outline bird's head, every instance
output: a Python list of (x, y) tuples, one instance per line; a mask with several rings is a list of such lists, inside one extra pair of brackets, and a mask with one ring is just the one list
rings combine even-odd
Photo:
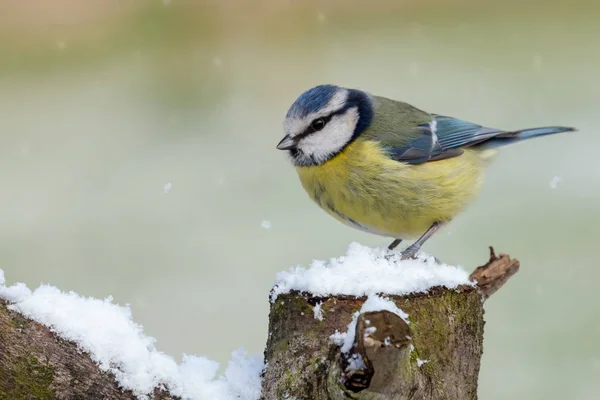
[(306, 91), (297, 98), (288, 111), (284, 123), (285, 137), (277, 144), (277, 149), (288, 151), (295, 166), (304, 166), (319, 165), (334, 157), (338, 154), (370, 125), (373, 118), (373, 110), (372, 99), (370, 95), (360, 90), (343, 88), (333, 85), (320, 85)]

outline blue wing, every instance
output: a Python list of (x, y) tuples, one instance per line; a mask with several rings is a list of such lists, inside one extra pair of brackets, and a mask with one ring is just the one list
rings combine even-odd
[(576, 131), (574, 127), (556, 126), (530, 128), (513, 131), (506, 131), (493, 128), (484, 127), (470, 122), (444, 116), (434, 115), (438, 138), (440, 146), (445, 149), (461, 148), (473, 146), (480, 148), (493, 148), (506, 145), (536, 137), (564, 132)]
[(421, 164), (430, 161), (434, 161), (457, 156), (462, 154), (462, 150), (458, 149), (445, 148), (442, 146), (436, 133), (435, 125), (431, 123), (419, 125), (408, 134), (410, 138), (408, 142), (403, 146), (390, 144), (386, 147), (391, 158), (397, 161), (403, 162), (414, 165)]
[(492, 128), (488, 128), (474, 123), (446, 116), (434, 115), (434, 122), (439, 143), (442, 148), (449, 149), (473, 146), (499, 135), (506, 133), (505, 131)]
[(574, 128), (558, 126), (535, 128), (513, 131), (507, 131), (486, 127), (470, 122), (450, 117), (432, 114), (433, 118), (432, 122), (420, 125), (409, 133), (409, 140), (405, 145), (388, 147), (391, 159), (415, 165), (427, 162), (445, 159), (458, 156), (463, 153), (462, 148), (474, 146), (482, 148), (493, 148), (539, 136), (575, 130)]

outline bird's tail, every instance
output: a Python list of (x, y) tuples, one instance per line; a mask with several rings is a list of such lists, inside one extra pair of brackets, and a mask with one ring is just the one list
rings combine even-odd
[(532, 128), (509, 132), (504, 132), (494, 136), (488, 140), (487, 140), (477, 145), (484, 150), (503, 146), (540, 136), (572, 131), (576, 131), (576, 129), (571, 127), (554, 126), (552, 127), (544, 127)]

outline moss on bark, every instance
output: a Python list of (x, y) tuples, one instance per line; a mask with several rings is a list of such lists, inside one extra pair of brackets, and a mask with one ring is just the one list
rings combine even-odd
[[(130, 391), (121, 390), (111, 374), (101, 371), (88, 355), (80, 351), (75, 344), (57, 337), (46, 327), (30, 320), (15, 312), (8, 310), (5, 303), (0, 299), (0, 400), (36, 400), (63, 399), (110, 400), (136, 399)], [(156, 390), (152, 399), (174, 399), (163, 391)]]
[[(482, 350), (483, 328), (483, 306), (481, 297), (473, 287), (466, 286), (453, 291), (435, 287), (429, 293), (406, 296), (388, 296), (409, 315), (410, 342), (411, 350), (406, 353), (406, 361), (397, 377), (410, 384), (396, 385), (402, 393), (385, 394), (372, 392), (367, 388), (351, 396), (356, 399), (476, 399), (477, 380)], [(267, 363), (263, 389), (263, 399), (268, 400), (290, 398), (312, 400), (347, 398), (351, 393), (340, 382), (340, 350), (329, 338), (336, 331), (345, 332), (355, 312), (359, 311), (366, 298), (343, 297), (315, 298), (307, 294), (293, 293), (280, 296), (272, 306), (269, 321), (269, 338), (265, 355)], [(322, 321), (314, 319), (313, 306), (320, 301), (324, 317)]]

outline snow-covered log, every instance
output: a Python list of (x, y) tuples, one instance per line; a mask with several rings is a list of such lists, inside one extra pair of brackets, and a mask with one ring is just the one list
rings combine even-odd
[[(5, 301), (0, 300), (0, 399), (112, 399), (116, 400), (127, 399), (136, 399), (133, 392), (119, 388), (114, 375), (101, 370), (95, 362), (72, 342), (63, 340), (44, 325), (30, 320), (19, 313), (8, 309)], [(151, 399), (171, 399), (175, 398), (164, 391), (156, 389)]]
[(217, 376), (218, 364), (203, 357), (185, 355), (181, 364), (155, 348), (153, 339), (144, 335), (142, 327), (132, 321), (130, 309), (112, 303), (112, 299), (92, 299), (44, 285), (33, 291), (20, 284), (5, 287), (3, 274), (0, 269), (0, 399), (117, 399), (268, 400), (291, 399), (301, 400), (372, 399), (474, 399), (477, 395), (477, 382), (483, 339), (483, 302), (519, 269), (519, 263), (505, 255), (496, 257), (492, 250), (490, 261), (469, 275), (462, 269), (438, 263), (431, 257), (416, 261), (399, 261), (398, 256), (383, 249), (370, 249), (353, 243), (346, 256), (326, 262), (314, 262), (310, 268), (293, 268), (279, 274), (270, 297), (269, 333), (264, 362), (258, 356), (247, 358), (243, 351), (236, 351), (222, 376)]
[[(391, 258), (376, 254), (373, 260), (360, 260), (361, 256), (343, 258), (329, 266), (315, 265), (307, 270), (296, 269), (282, 276), (273, 291), (269, 325), (269, 336), (265, 353), (266, 369), (264, 374), (262, 395), (265, 400), (288, 399), (306, 400), (377, 399), (476, 399), (479, 367), (483, 348), (483, 302), (518, 270), (520, 263), (506, 255), (496, 256), (491, 248), (490, 260), (467, 277), (454, 267), (435, 265), (432, 259), (428, 265), (403, 261), (397, 268)], [(333, 270), (346, 279), (328, 276)], [(380, 288), (388, 288), (381, 296), (374, 292)], [(356, 296), (361, 293), (371, 293), (365, 296)], [(362, 254), (367, 258), (373, 254)]]

